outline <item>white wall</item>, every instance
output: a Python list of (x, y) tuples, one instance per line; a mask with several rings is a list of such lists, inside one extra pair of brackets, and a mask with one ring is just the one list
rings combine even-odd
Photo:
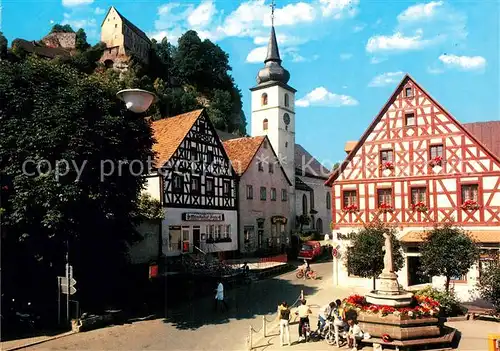
[[(263, 245), (266, 239), (271, 237), (271, 222), (270, 220), (272, 216), (282, 216), (287, 217), (288, 221), (285, 227), (285, 233), (290, 233), (291, 226), (294, 222), (294, 218), (291, 217), (290, 200), (293, 196), (290, 192), (290, 186), (283, 172), (278, 165), (274, 165), (274, 173), (269, 173), (268, 165), (264, 163), (264, 168), (263, 172), (258, 170), (257, 157), (272, 160), (274, 157), (271, 147), (265, 148), (262, 144), (244, 175), (240, 179), (239, 189), (240, 215), (240, 232), (239, 239), (241, 252), (244, 248), (244, 226), (254, 226), (254, 242), (257, 243), (257, 218), (265, 218), (264, 227)], [(247, 185), (253, 185), (253, 199), (247, 199)], [(260, 187), (266, 187), (266, 201), (260, 200)], [(271, 188), (276, 188), (276, 201), (271, 201)], [(282, 188), (287, 191), (287, 200), (282, 202), (281, 193)]]
[[(327, 209), (326, 194), (331, 192), (331, 188), (324, 185), (324, 180), (321, 179), (303, 176), (298, 177), (307, 185), (313, 189), (314, 203), (314, 208), (318, 213), (314, 215), (315, 223), (319, 217), (323, 223), (323, 229), (322, 234), (330, 233), (330, 225), (332, 216), (331, 213), (331, 209)], [(311, 194), (310, 191), (296, 190), (295, 210), (297, 217), (301, 215), (303, 210), (302, 207), (302, 200), (304, 193), (308, 200), (308, 216), (310, 216), (311, 204), (310, 198)], [(303, 227), (308, 229), (308, 225)], [(316, 222), (313, 227), (316, 228)], [(309, 227), (312, 228), (312, 223)]]

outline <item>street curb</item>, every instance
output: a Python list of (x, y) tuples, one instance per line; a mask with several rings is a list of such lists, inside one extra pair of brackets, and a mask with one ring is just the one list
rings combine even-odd
[(32, 346), (44, 343), (50, 341), (65, 337), (71, 335), (76, 334), (76, 332), (70, 331), (69, 332), (63, 333), (52, 337), (48, 337), (48, 338), (32, 342), (31, 343), (29, 342), (20, 346), (17, 346), (9, 348), (4, 349), (4, 351), (12, 351), (26, 348)]

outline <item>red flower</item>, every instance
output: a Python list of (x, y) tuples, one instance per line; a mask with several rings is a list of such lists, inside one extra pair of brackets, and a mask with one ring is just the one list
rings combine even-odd
[(349, 205), (345, 207), (344, 206), (344, 211), (349, 212), (355, 212), (359, 209), (358, 208), (356, 204), (351, 204), (353, 205)]
[(8, 191), (9, 189), (10, 188), (6, 185), (1, 188), (3, 191)]

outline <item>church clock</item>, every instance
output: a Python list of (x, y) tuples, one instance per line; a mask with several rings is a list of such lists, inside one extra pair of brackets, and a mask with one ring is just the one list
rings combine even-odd
[(284, 120), (285, 125), (289, 125), (290, 123), (290, 117), (288, 113), (285, 113), (283, 117), (283, 122)]

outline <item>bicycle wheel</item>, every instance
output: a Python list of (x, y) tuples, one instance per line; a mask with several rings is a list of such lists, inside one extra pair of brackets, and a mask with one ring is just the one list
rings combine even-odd
[(296, 277), (299, 279), (300, 279), (304, 277), (304, 273), (301, 271), (299, 271), (296, 273)]
[(329, 327), (325, 335), (325, 340), (328, 345), (333, 345), (335, 342), (335, 338), (334, 331), (330, 328)]

